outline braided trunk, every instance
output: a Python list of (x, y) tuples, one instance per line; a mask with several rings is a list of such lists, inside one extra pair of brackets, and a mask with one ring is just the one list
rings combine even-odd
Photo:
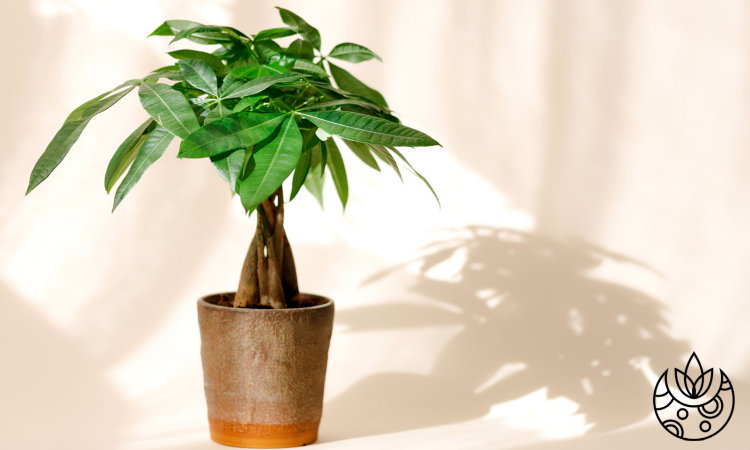
[(239, 308), (269, 308), (280, 309), (307, 306), (301, 303), (293, 254), (284, 229), (284, 204), (282, 187), (256, 208), (257, 222), (255, 235), (250, 244), (244, 263), (237, 292), (232, 305)]

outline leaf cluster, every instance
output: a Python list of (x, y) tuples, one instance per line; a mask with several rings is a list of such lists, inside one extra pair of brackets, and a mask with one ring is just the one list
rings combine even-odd
[[(321, 38), (318, 30), (290, 11), (278, 8), (285, 27), (267, 29), (249, 36), (232, 27), (201, 24), (183, 20), (165, 21), (150, 36), (172, 36), (171, 43), (187, 40), (211, 47), (210, 51), (178, 50), (168, 52), (177, 62), (153, 71), (142, 78), (131, 80), (83, 104), (70, 114), (33, 169), (27, 194), (47, 178), (67, 154), (91, 119), (137, 88), (141, 104), (150, 117), (127, 137), (114, 153), (105, 173), (105, 189), (109, 192), (116, 187), (113, 211), (152, 164), (161, 157), (174, 137), (181, 138), (178, 158), (208, 158), (233, 192), (239, 194), (246, 211), (250, 212), (276, 191), (285, 179), (292, 175), (292, 199), (304, 185), (321, 203), (325, 172), (329, 172), (344, 208), (348, 198), (348, 179), (340, 150), (332, 136), (336, 136), (365, 164), (379, 172), (381, 163), (389, 166), (402, 177), (396, 157), (429, 186), (426, 180), (414, 170), (397, 148), (440, 145), (424, 133), (405, 126), (392, 113), (382, 95), (330, 60), (335, 59), (356, 63), (381, 58), (366, 47), (351, 43), (338, 44), (328, 55), (321, 54)], [(298, 37), (285, 48), (275, 40), (291, 36)]]

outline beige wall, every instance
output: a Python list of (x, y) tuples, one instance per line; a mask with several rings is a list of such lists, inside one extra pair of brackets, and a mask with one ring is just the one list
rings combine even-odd
[[(406, 154), (433, 184), (444, 205), (439, 211), (427, 190), (412, 176), (403, 186), (393, 173), (375, 173), (347, 154), (351, 201), (344, 215), (329, 182), (324, 213), (306, 192), (288, 206), (288, 231), (296, 252), (302, 289), (333, 297), (339, 311), (329, 366), (321, 448), (507, 448), (527, 443), (535, 448), (608, 448), (679, 443), (655, 426), (649, 403), (655, 376), (696, 350), (706, 366), (722, 367), (738, 386), (750, 379), (749, 285), (750, 253), (750, 96), (750, 3), (739, 1), (337, 1), (11, 0), (2, 3), (3, 28), (0, 193), (0, 443), (2, 448), (42, 448), (213, 449), (207, 440), (194, 301), (203, 294), (234, 289), (253, 224), (206, 161), (177, 161), (175, 143), (114, 213), (101, 181), (115, 147), (146, 117), (133, 94), (92, 122), (62, 165), (31, 196), (23, 197), (31, 168), (70, 110), (97, 94), (168, 62), (166, 38), (144, 39), (163, 20), (177, 18), (232, 25), (249, 32), (281, 25), (273, 5), (290, 8), (321, 30), (324, 51), (345, 40), (366, 45), (385, 59), (345, 67), (383, 93), (405, 122), (437, 138), (445, 148), (410, 150)], [(746, 415), (736, 416), (729, 428), (710, 442), (732, 449)], [(436, 244), (447, 239), (440, 252), (420, 260)], [(550, 438), (574, 439), (553, 444), (538, 444)]]

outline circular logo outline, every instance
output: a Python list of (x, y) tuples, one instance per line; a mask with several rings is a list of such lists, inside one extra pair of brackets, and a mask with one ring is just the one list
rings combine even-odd
[[(667, 368), (659, 378), (654, 388), (652, 399), (653, 408), (657, 419), (664, 429), (669, 432), (672, 436), (684, 441), (701, 441), (706, 440), (720, 433), (731, 420), (734, 410), (736, 398), (733, 386), (727, 375), (719, 368), (720, 375), (719, 388), (715, 395), (702, 404), (698, 405), (694, 405), (686, 404), (677, 399), (675, 395), (671, 392), (668, 381), (668, 374), (669, 370)], [(674, 402), (687, 407), (696, 409), (702, 419), (712, 419), (720, 416), (724, 409), (725, 405), (719, 394), (727, 391), (731, 394), (732, 402), (731, 409), (726, 420), (718, 430), (707, 436), (693, 439), (684, 437), (684, 429), (679, 421), (671, 419), (662, 421), (658, 411), (666, 409)], [(706, 433), (712, 431), (711, 422), (704, 420), (699, 424), (699, 429)], [(665, 396), (669, 394), (670, 400), (665, 406), (657, 409), (657, 399)], [(704, 411), (704, 407), (716, 401), (716, 408), (711, 411)], [(666, 393), (657, 396), (657, 392), (663, 380)], [(683, 407), (678, 413), (678, 417), (683, 420), (688, 417), (687, 410), (684, 418), (679, 417), (679, 412), (685, 409)], [(687, 365), (689, 365), (693, 358), (698, 359), (694, 352)], [(704, 423), (708, 424), (708, 430), (703, 430)], [(729, 386), (724, 388), (725, 383)]]

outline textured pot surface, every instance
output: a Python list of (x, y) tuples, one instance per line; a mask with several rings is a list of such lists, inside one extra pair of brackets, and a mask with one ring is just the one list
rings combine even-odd
[(211, 438), (220, 444), (249, 448), (276, 448), (300, 446), (316, 441), (322, 410), (324, 386), (328, 352), (333, 323), (334, 307), (332, 300), (313, 295), (301, 294), (319, 305), (304, 308), (282, 309), (261, 309), (233, 308), (215, 305), (219, 297), (234, 294), (216, 294), (198, 300), (198, 314), (201, 337), (201, 352)]

